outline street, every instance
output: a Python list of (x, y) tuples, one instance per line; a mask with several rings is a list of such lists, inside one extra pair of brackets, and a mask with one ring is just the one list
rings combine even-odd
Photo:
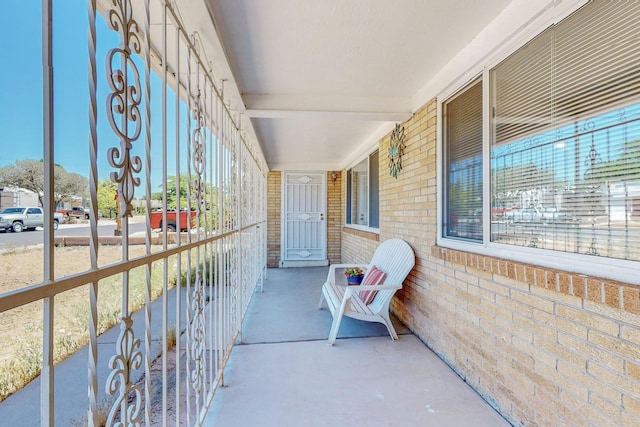
[[(13, 247), (37, 245), (43, 243), (43, 231), (40, 227), (33, 231), (24, 231), (20, 233), (8, 232), (0, 233), (0, 249), (7, 249)], [(79, 236), (90, 236), (90, 227), (88, 223), (81, 223), (79, 224), (61, 224), (58, 229), (54, 233), (54, 237)], [(98, 221), (98, 236), (114, 236), (114, 231), (116, 227), (115, 220), (102, 219)], [(146, 228), (146, 224), (143, 217), (134, 217), (129, 220), (129, 235), (144, 232)]]

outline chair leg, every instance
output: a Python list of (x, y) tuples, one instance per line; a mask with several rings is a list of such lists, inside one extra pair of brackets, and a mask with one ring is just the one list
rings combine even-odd
[(381, 315), (384, 321), (384, 323), (387, 328), (392, 340), (398, 340), (398, 336), (396, 332), (388, 314), (386, 315)]
[(337, 311), (334, 313), (332, 325), (329, 336), (328, 341), (329, 344), (333, 346), (337, 337), (337, 335), (340, 325), (342, 317), (342, 311)]
[(323, 302), (325, 298), (324, 291), (324, 284), (323, 287), (321, 291), (320, 297), (318, 305), (318, 309), (322, 309), (323, 307)]

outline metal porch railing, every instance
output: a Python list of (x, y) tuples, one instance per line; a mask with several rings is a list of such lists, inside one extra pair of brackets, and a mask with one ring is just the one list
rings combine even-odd
[[(68, 321), (55, 304), (69, 292), (86, 292), (87, 317), (79, 320), (88, 349), (85, 369), (76, 374), (87, 376), (77, 386), (86, 388), (87, 399), (79, 404), (89, 425), (151, 425), (156, 410), (164, 425), (178, 423), (197, 426), (203, 420), (214, 393), (222, 380), (222, 370), (240, 330), (251, 296), (262, 283), (266, 266), (266, 166), (260, 151), (246, 141), (238, 116), (225, 102), (221, 85), (216, 85), (197, 33), (188, 33), (173, 2), (117, 0), (88, 2), (89, 113), (84, 124), (89, 130), (87, 166), (88, 170), (90, 216), (86, 255), (91, 267), (68, 275), (57, 272), (59, 249), (51, 223), (44, 223), (41, 282), (0, 294), (0, 313), (20, 321), (19, 308), (42, 303), (39, 423), (44, 426), (67, 424), (59, 419), (56, 408), (67, 396), (59, 393), (55, 360), (60, 358), (57, 331)], [(44, 206), (46, 216), (52, 215), (57, 182), (54, 175), (56, 145), (64, 145), (55, 141), (55, 99), (65, 94), (57, 91), (53, 69), (55, 39), (52, 0), (44, 0), (41, 21), (43, 25)], [(100, 193), (111, 184), (119, 215), (116, 234), (121, 254), (115, 262), (100, 258), (106, 243), (98, 217), (104, 200)], [(104, 285), (114, 281), (118, 282), (120, 306), (115, 318), (121, 332), (105, 358), (104, 347), (98, 348), (103, 326)], [(143, 199), (144, 249), (134, 245), (132, 216), (136, 199)], [(160, 358), (154, 361), (154, 323), (161, 317)], [(152, 214), (151, 198), (156, 185), (161, 187), (162, 211)], [(142, 321), (136, 316), (132, 293), (143, 292)], [(156, 287), (160, 287), (161, 310), (151, 310)], [(151, 228), (152, 215), (161, 215), (163, 227), (158, 231)], [(154, 408), (151, 395), (160, 386), (161, 401)], [(175, 233), (166, 226), (172, 215), (176, 215)], [(169, 306), (169, 294), (175, 286), (175, 306)], [(166, 357), (175, 341), (175, 358)], [(141, 381), (133, 381), (135, 372), (143, 373)], [(175, 390), (175, 401), (170, 401), (169, 389)], [(142, 270), (141, 281), (133, 277)], [(107, 60), (104, 70), (97, 66)]]

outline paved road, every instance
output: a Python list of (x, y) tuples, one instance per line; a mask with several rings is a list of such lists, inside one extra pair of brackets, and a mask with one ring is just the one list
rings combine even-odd
[[(24, 231), (20, 233), (6, 232), (4, 233), (0, 232), (0, 249), (6, 249), (11, 247), (36, 245), (43, 243), (43, 230), (39, 228), (34, 231)], [(90, 230), (89, 223), (85, 224), (62, 224), (54, 233), (55, 237), (70, 236), (90, 236)], [(100, 220), (98, 223), (98, 236), (114, 236), (114, 232), (116, 225), (115, 221), (111, 220)], [(143, 219), (134, 218), (129, 225), (129, 235), (144, 232), (146, 225)]]

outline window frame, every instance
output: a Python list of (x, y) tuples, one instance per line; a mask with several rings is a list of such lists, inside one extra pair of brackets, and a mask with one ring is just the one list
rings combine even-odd
[[(436, 176), (437, 194), (437, 229), (436, 242), (438, 246), (504, 259), (566, 271), (574, 271), (591, 276), (608, 278), (636, 284), (640, 262), (636, 261), (565, 252), (549, 249), (532, 248), (501, 243), (491, 242), (491, 177), (490, 155), (491, 143), (491, 122), (490, 118), (491, 102), (490, 71), (512, 54), (517, 51), (553, 24), (557, 23), (578, 10), (582, 4), (578, 4), (571, 10), (564, 9), (559, 15), (550, 17), (543, 25), (538, 24), (534, 29), (531, 24), (525, 36), (515, 37), (506, 45), (483, 58), (471, 69), (467, 69), (464, 74), (453, 81), (437, 94), (436, 112), (437, 120), (436, 156), (437, 172)], [(482, 205), (482, 220), (483, 236), (481, 243), (444, 236), (444, 223), (447, 199), (445, 155), (446, 151), (443, 128), (443, 107), (446, 102), (461, 94), (477, 79), (482, 79), (482, 106), (483, 110), (482, 139), (483, 200)]]
[(376, 207), (378, 218), (378, 227), (373, 227), (368, 225), (354, 224), (350, 223), (350, 215), (353, 204), (351, 200), (351, 192), (349, 191), (351, 183), (352, 172), (355, 167), (365, 160), (367, 160), (367, 175), (368, 179), (367, 186), (368, 190), (367, 195), (367, 199), (369, 207), (368, 211), (369, 213), (368, 224), (371, 224), (371, 219), (372, 205), (370, 196), (372, 191), (371, 186), (371, 157), (374, 153), (378, 153), (378, 169), (376, 173), (379, 178), (379, 170), (380, 152), (379, 147), (376, 146), (365, 154), (359, 157), (345, 169), (345, 174), (346, 178), (345, 183), (345, 216), (344, 227), (377, 234), (381, 233), (379, 225), (380, 221), (380, 205), (379, 201), (380, 185), (380, 181), (378, 178), (378, 183), (377, 190), (378, 194)]
[[(448, 157), (444, 144), (438, 146), (442, 149), (437, 158), (443, 161), (442, 166), (438, 168), (442, 181), (442, 202), (439, 206), (441, 206), (442, 216), (439, 222), (439, 236), (447, 239), (451, 239), (461, 241), (467, 241), (476, 244), (480, 243), (479, 241), (457, 236), (445, 236), (446, 228), (444, 225), (445, 214), (448, 214), (449, 209), (448, 205), (449, 197), (448, 191), (444, 192), (445, 186), (445, 182), (448, 181), (447, 175), (449, 171), (449, 164), (444, 162)], [(482, 92), (484, 95), (486, 79), (483, 74), (478, 74), (461, 86), (449, 96), (438, 103), (439, 110), (439, 114), (438, 120), (439, 128), (438, 132), (439, 138), (443, 138), (447, 132), (443, 131), (446, 124), (444, 118), (444, 105), (462, 95), (480, 83)], [(485, 243), (486, 235), (484, 232), (487, 226), (484, 216), (484, 201), (487, 196), (484, 184), (488, 178), (487, 172), (485, 166), (485, 151), (485, 133), (488, 128), (484, 125), (487, 120), (484, 98), (481, 100), (482, 108), (482, 139), (483, 143), (482, 150), (482, 210), (481, 221), (482, 243)]]

